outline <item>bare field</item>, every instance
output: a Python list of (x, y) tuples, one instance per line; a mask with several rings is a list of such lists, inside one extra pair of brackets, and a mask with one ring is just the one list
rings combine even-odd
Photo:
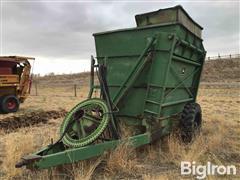
[[(195, 161), (203, 164), (210, 161), (216, 164), (221, 164), (226, 165), (233, 164), (237, 166), (239, 174), (240, 162), (240, 107), (239, 88), (211, 88), (201, 87), (199, 91), (198, 100), (202, 107), (204, 124), (202, 132), (199, 138), (191, 145), (185, 146), (174, 136), (167, 137), (160, 142), (140, 148), (135, 150), (126, 145), (121, 145), (114, 151), (103, 156), (93, 160), (83, 161), (73, 165), (63, 167), (62, 170), (56, 169), (33, 172), (25, 169), (15, 169), (14, 165), (22, 156), (35, 151), (51, 142), (52, 137), (55, 141), (58, 137), (58, 133), (62, 118), (50, 116), (48, 121), (37, 124), (27, 127), (20, 127), (11, 132), (7, 132), (0, 130), (1, 137), (0, 138), (0, 179), (46, 179), (50, 178), (57, 179), (67, 179), (71, 178), (80, 179), (181, 179), (180, 172), (180, 162), (184, 160)], [(41, 90), (45, 95), (37, 96), (30, 96), (22, 106), (20, 111), (14, 114), (15, 117), (25, 115), (29, 118), (33, 118), (28, 113), (35, 112), (45, 112), (53, 110), (60, 112), (71, 109), (74, 105), (83, 100), (87, 96), (88, 88), (86, 87), (81, 88), (76, 98), (72, 94), (68, 94), (68, 89), (56, 87), (57, 88), (46, 88)], [(7, 115), (0, 115), (0, 122), (14, 115), (12, 113)], [(217, 179), (220, 177), (212, 176), (207, 179)], [(235, 177), (224, 177), (223, 179), (227, 178), (230, 179)], [(37, 115), (41, 118), (41, 114)], [(55, 96), (57, 91), (58, 96)], [(195, 178), (190, 176), (190, 179)]]

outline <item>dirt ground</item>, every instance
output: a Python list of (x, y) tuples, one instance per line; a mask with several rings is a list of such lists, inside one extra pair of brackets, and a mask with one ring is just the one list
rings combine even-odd
[[(240, 110), (239, 87), (213, 86), (209, 85), (202, 85), (199, 91), (197, 102), (201, 104), (203, 113), (203, 129), (201, 134), (192, 145), (186, 146), (173, 136), (167, 137), (160, 142), (135, 150), (127, 146), (119, 147), (114, 151), (96, 159), (82, 162), (67, 167), (62, 171), (54, 169), (52, 171), (46, 170), (34, 172), (24, 169), (15, 169), (15, 164), (22, 156), (40, 149), (42, 147), (47, 145), (59, 137), (58, 131), (62, 120), (67, 111), (71, 109), (74, 105), (83, 100), (87, 96), (88, 88), (83, 86), (75, 98), (68, 90), (60, 87), (40, 89), (45, 95), (34, 96), (30, 96), (24, 104), (22, 104), (20, 111), (14, 114), (0, 115), (0, 125), (5, 123), (5, 127), (0, 129), (0, 179), (74, 179), (171, 179), (186, 179), (180, 175), (179, 165), (181, 161), (185, 160), (200, 162), (204, 164), (208, 161), (218, 164), (228, 165), (233, 164), (237, 166), (239, 174), (240, 162)], [(221, 177), (211, 176), (207, 179), (227, 179), (238, 178), (233, 176), (227, 177)], [(20, 126), (16, 125), (19, 119), (25, 119), (25, 124)], [(13, 119), (14, 123), (9, 123), (9, 130), (6, 124)], [(53, 96), (57, 91), (59, 96)], [(189, 179), (195, 179), (190, 176)]]

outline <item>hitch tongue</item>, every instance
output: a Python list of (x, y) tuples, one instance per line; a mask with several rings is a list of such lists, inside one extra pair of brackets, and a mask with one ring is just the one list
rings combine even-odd
[(29, 165), (36, 161), (40, 160), (42, 157), (38, 155), (30, 155), (26, 156), (22, 158), (21, 157), (21, 161), (15, 164), (15, 168), (21, 168), (21, 167)]

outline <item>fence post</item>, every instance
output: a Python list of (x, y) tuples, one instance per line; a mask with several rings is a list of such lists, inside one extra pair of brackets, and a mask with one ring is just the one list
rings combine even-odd
[(74, 96), (77, 97), (77, 86), (78, 85), (74, 84)]
[(230, 60), (231, 58), (231, 53), (230, 55)]
[(35, 82), (35, 95), (38, 96), (38, 89), (37, 82)]

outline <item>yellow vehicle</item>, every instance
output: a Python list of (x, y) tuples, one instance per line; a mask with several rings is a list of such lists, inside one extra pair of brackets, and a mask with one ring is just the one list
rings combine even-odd
[(30, 92), (31, 84), (31, 80), (30, 76), (31, 66), (29, 60), (34, 60), (36, 59), (31, 57), (11, 56), (0, 56), (0, 111), (3, 113), (10, 113), (15, 112), (19, 109), (20, 103), (23, 103), (28, 96)]

